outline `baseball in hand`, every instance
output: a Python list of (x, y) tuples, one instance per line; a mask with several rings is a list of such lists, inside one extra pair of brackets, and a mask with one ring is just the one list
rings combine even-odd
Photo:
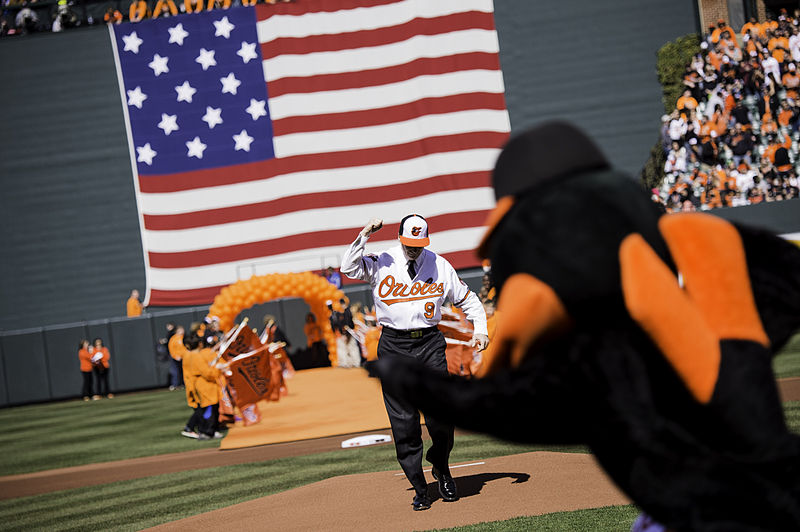
[(366, 237), (377, 231), (382, 227), (383, 223), (382, 219), (374, 218), (369, 221), (367, 225), (362, 229), (361, 234)]

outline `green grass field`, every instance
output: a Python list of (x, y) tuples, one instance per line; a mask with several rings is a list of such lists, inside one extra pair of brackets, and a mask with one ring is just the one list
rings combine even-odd
[[(381, 445), (249, 464), (203, 469), (0, 501), (0, 530), (136, 530), (286, 490), (335, 476), (397, 469), (392, 445)], [(190, 413), (182, 392), (165, 390), (128, 394), (93, 402), (73, 401), (0, 409), (0, 423), (9, 428), (0, 437), (0, 474), (6, 475), (218, 446), (218, 441), (200, 442), (180, 437), (179, 432)], [(454, 529), (460, 531), (487, 530), (508, 531), (521, 529), (555, 531), (578, 530), (627, 530), (638, 511), (633, 505), (521, 518)], [(511, 444), (481, 435), (458, 436), (452, 456), (453, 463), (539, 450), (586, 452), (582, 447), (560, 448)], [(800, 343), (796, 337), (790, 348), (775, 360), (776, 374), (786, 377), (800, 375)], [(785, 404), (787, 421), (794, 431), (800, 433), (800, 401)]]

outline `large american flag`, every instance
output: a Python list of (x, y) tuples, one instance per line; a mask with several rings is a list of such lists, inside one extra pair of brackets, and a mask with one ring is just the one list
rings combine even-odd
[(337, 265), (344, 250), (371, 217), (382, 217), (388, 226), (373, 236), (366, 249), (374, 252), (396, 242), (398, 222), (413, 211), (429, 219), (432, 250), (446, 256), (457, 269), (478, 264), (473, 251), (481, 235), (485, 218), (494, 203), (489, 174), (510, 130), (491, 0), (298, 0), (293, 3), (210, 11), (111, 27), (126, 119), (140, 219), (147, 280), (146, 305), (183, 305), (208, 303), (223, 286), (255, 274), (315, 270)]

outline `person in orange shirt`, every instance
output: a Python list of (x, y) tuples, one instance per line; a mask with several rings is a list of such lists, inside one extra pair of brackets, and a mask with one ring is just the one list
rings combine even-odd
[(218, 430), (219, 406), (221, 391), (218, 381), (220, 370), (212, 364), (216, 357), (213, 350), (205, 346), (201, 339), (195, 336), (184, 337), (184, 343), (187, 350), (183, 357), (183, 370), (188, 404), (195, 410), (181, 433), (185, 436), (203, 440), (214, 438), (219, 438), (223, 436)]
[(323, 335), (321, 327), (316, 321), (316, 317), (313, 313), (309, 312), (306, 316), (304, 327), (304, 332), (307, 338), (307, 344), (310, 352), (310, 356), (312, 367), (317, 367), (324, 366), (328, 360), (327, 354), (327, 350), (323, 341)]
[(741, 33), (742, 39), (746, 35), (751, 31), (755, 34), (757, 34), (760, 28), (755, 17), (750, 17), (747, 23), (744, 24), (741, 29)]
[(711, 42), (715, 44), (719, 42), (723, 37), (723, 35), (726, 31), (731, 38), (735, 35), (735, 33), (732, 28), (728, 26), (726, 22), (722, 19), (718, 19), (716, 28), (711, 32)]
[(104, 22), (108, 23), (112, 23), (116, 25), (121, 24), (123, 20), (123, 15), (119, 10), (112, 7), (109, 7), (104, 15)]
[(183, 376), (182, 361), (187, 351), (183, 343), (185, 332), (185, 328), (180, 325), (175, 328), (175, 332), (168, 342), (168, 350), (171, 358), (170, 379), (170, 390), (176, 390), (183, 382)]
[(800, 94), (798, 91), (798, 87), (800, 87), (800, 76), (797, 72), (796, 66), (794, 62), (790, 62), (787, 66), (787, 71), (782, 77), (782, 83), (786, 91), (786, 97), (797, 102)]
[(150, 16), (149, 6), (145, 0), (135, 0), (130, 4), (129, 13), (129, 20), (132, 22), (138, 22)]
[(174, 0), (158, 0), (154, 9), (152, 13), (152, 18), (158, 18), (163, 11), (169, 10), (172, 16), (177, 16), (178, 12), (177, 6), (175, 5)]
[(90, 351), (90, 344), (88, 340), (84, 339), (80, 341), (78, 354), (83, 382), (82, 391), (83, 400), (88, 402), (93, 393), (93, 386), (92, 377), (93, 373), (92, 354)]
[(682, 96), (677, 100), (676, 107), (677, 109), (682, 111), (686, 109), (687, 110), (693, 110), (697, 107), (698, 103), (696, 99), (692, 97), (690, 90), (685, 90)]
[(110, 392), (108, 375), (109, 371), (110, 351), (105, 347), (101, 338), (95, 338), (93, 342), (92, 362), (93, 366), (93, 370), (97, 383), (96, 391), (99, 393), (94, 395), (92, 399), (99, 399), (103, 394), (109, 398), (113, 398), (114, 394)]
[(139, 294), (138, 290), (134, 289), (131, 293), (126, 305), (127, 309), (127, 317), (136, 317), (142, 315), (142, 306), (139, 300)]

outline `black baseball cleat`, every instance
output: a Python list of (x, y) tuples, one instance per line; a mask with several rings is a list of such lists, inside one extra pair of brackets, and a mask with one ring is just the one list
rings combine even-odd
[(412, 504), (414, 511), (420, 511), (429, 509), (431, 506), (431, 500), (427, 495), (423, 495), (417, 494), (414, 498)]
[(440, 494), (443, 500), (447, 502), (452, 502), (458, 500), (456, 484), (452, 476), (448, 473), (441, 472), (434, 467), (432, 467), (432, 476), (437, 480)]

